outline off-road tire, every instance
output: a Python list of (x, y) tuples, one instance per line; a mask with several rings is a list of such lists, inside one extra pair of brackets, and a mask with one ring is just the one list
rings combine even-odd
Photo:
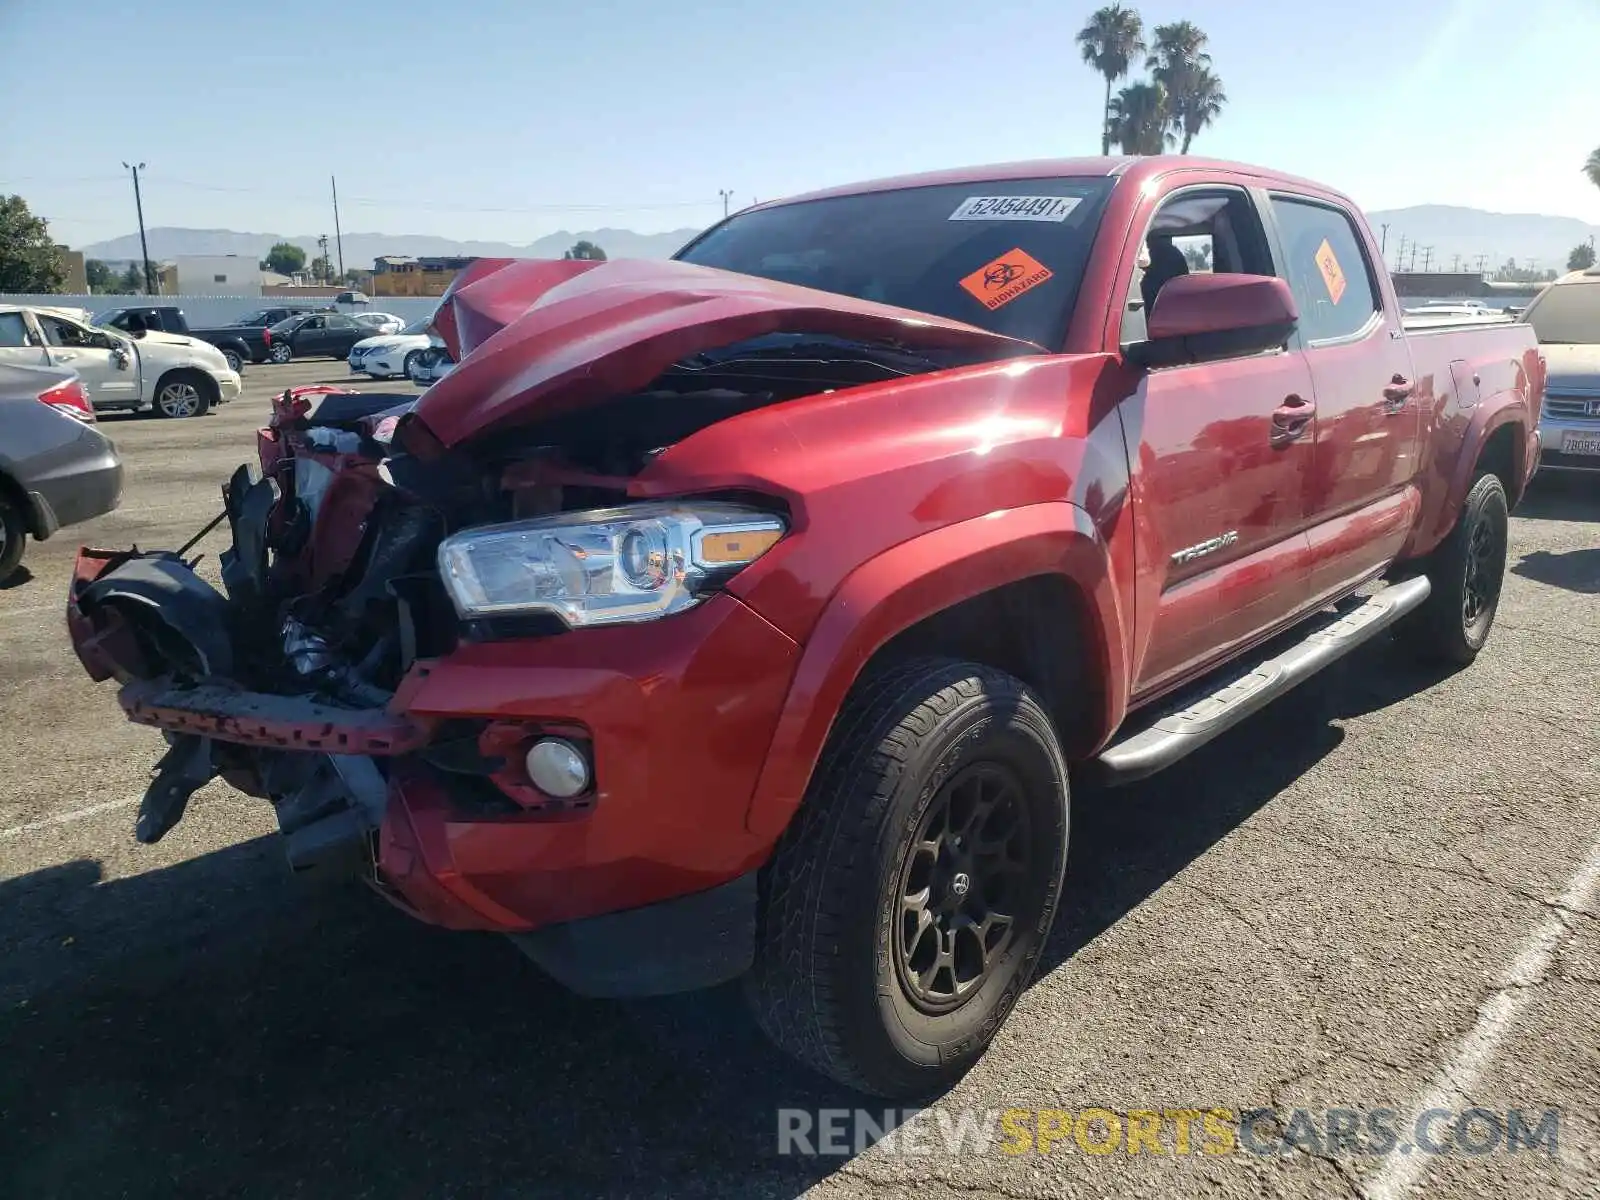
[[(948, 1087), (978, 1059), (1031, 979), (1059, 904), (1068, 843), (1069, 795), (1066, 765), (1046, 710), (1020, 680), (985, 665), (919, 658), (858, 683), (839, 715), (802, 804), (762, 873), (756, 959), (745, 985), (756, 1019), (771, 1040), (805, 1064), (861, 1092), (896, 1098), (924, 1097)], [(930, 1012), (913, 993), (907, 955), (902, 955), (908, 870), (924, 819), (975, 770), (1015, 780), (1015, 805), (1024, 815), (1025, 848), (1022, 884), (1004, 884), (1017, 918), (992, 967), (977, 974), (971, 995), (944, 1011)]]
[(25, 516), (22, 510), (4, 490), (0, 490), (0, 584), (4, 583), (20, 566), (25, 550), (27, 531)]
[[(1402, 630), (1420, 655), (1429, 660), (1460, 665), (1470, 664), (1486, 644), (1498, 607), (1508, 551), (1509, 503), (1500, 477), (1486, 471), (1475, 479), (1464, 501), (1457, 522), (1443, 542), (1428, 557), (1424, 571), (1433, 586), (1428, 598), (1407, 620)], [(1479, 593), (1468, 599), (1476, 587)]]

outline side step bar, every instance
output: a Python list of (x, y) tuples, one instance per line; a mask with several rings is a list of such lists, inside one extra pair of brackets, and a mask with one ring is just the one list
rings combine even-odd
[(1428, 578), (1421, 576), (1390, 585), (1356, 605), (1330, 615), (1289, 648), (1241, 673), (1236, 671), (1209, 685), (1211, 690), (1196, 697), (1192, 693), (1158, 719), (1105, 749), (1094, 762), (1094, 777), (1100, 782), (1115, 786), (1143, 779), (1183, 758), (1394, 623), (1426, 600), (1432, 588)]

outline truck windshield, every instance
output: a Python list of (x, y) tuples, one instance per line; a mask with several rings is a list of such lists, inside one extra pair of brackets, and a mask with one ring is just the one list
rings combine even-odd
[(1551, 285), (1532, 303), (1522, 318), (1534, 327), (1538, 342), (1545, 344), (1600, 344), (1600, 278), (1591, 282), (1586, 279), (1576, 283)]
[(737, 214), (681, 250), (679, 260), (939, 315), (1054, 348), (1064, 334), (1105, 201), (1115, 181), (1111, 178), (1010, 180), (917, 187), (812, 200)]

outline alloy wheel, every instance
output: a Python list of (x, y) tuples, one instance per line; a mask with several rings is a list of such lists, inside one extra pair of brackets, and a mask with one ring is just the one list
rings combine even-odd
[(174, 382), (163, 386), (157, 400), (158, 407), (166, 417), (180, 418), (195, 416), (200, 409), (201, 403), (199, 391), (194, 385), (186, 382)]
[(1028, 870), (1029, 845), (1027, 811), (1020, 782), (1005, 765), (978, 761), (957, 772), (935, 795), (905, 856), (900, 879), (900, 915), (895, 940), (897, 970), (908, 1000), (927, 1013), (944, 1013), (959, 1007), (980, 989), (1015, 937)]

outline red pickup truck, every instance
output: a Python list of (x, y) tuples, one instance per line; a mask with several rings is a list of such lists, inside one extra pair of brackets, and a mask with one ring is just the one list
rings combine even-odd
[(274, 804), (293, 866), (352, 859), (381, 894), (427, 922), (506, 933), (570, 988), (612, 997), (689, 990), (744, 975), (758, 1020), (780, 1046), (845, 1083), (883, 1095), (928, 1094), (978, 1057), (1032, 974), (1062, 894), (1072, 780), (1130, 781), (1169, 765), (1383, 629), (1405, 626), (1404, 646), (1465, 664), (1485, 645), (1501, 589), (1509, 513), (1536, 468), (1544, 366), (1530, 328), (1511, 324), (1407, 334), (1373, 237), (1350, 200), (1320, 185), (1260, 169), (1181, 156), (1010, 164), (845, 187), (736, 213), (666, 262), (482, 261), (458, 277), (435, 320), (458, 368), (421, 397), (287, 391), (258, 440), (261, 477), (242, 466), (223, 491), (234, 545), (220, 560), (225, 597), (174, 552), (82, 550), (67, 606), (71, 636), (90, 675), (117, 679), (126, 716), (164, 730), (170, 743), (136, 821), (146, 843), (172, 828), (192, 791), (215, 776)]

